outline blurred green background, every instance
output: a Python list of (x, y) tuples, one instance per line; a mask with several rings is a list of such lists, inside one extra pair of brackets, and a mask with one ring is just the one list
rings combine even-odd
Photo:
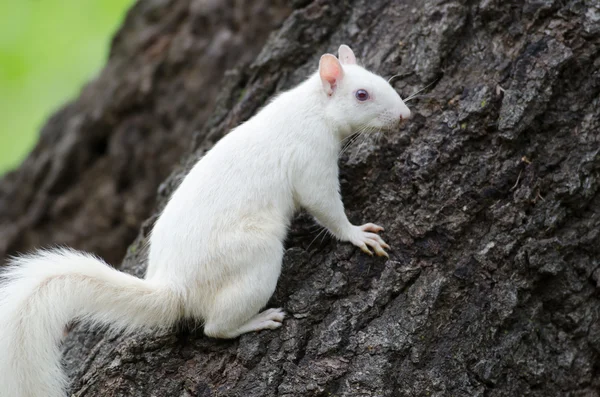
[(85, 83), (94, 77), (106, 61), (111, 38), (118, 28), (134, 0), (0, 0), (0, 175), (18, 165), (36, 142), (40, 128), (51, 114), (69, 100), (74, 99)]

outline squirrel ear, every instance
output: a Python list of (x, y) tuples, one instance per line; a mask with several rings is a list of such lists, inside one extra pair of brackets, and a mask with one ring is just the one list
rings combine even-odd
[(334, 55), (329, 54), (325, 54), (320, 58), (319, 69), (319, 73), (325, 92), (330, 96), (332, 95), (338, 84), (342, 79), (344, 74), (342, 66), (338, 60)]
[(339, 48), (338, 53), (339, 59), (342, 64), (356, 64), (357, 62), (356, 58), (353, 52), (350, 47), (344, 44), (342, 44)]

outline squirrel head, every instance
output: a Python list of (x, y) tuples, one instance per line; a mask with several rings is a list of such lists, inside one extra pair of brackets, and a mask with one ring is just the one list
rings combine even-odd
[(346, 127), (349, 132), (353, 133), (359, 130), (392, 130), (398, 127), (401, 121), (408, 119), (412, 114), (394, 88), (384, 79), (358, 65), (353, 51), (346, 45), (341, 45), (338, 50), (339, 59), (331, 54), (325, 54), (320, 58), (318, 75), (322, 86), (322, 94), (325, 99), (325, 113), (327, 118)]

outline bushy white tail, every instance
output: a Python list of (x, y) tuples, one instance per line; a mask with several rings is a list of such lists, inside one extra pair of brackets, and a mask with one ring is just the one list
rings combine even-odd
[(118, 271), (91, 255), (64, 249), (40, 252), (15, 259), (0, 276), (0, 397), (65, 397), (67, 382), (60, 366), (60, 342), (66, 325), (74, 319), (85, 320), (123, 330), (132, 330), (139, 327), (169, 327), (176, 321), (180, 312), (180, 300), (176, 292), (165, 287)]

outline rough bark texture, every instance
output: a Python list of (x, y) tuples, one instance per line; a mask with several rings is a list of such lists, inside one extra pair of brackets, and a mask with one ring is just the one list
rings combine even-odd
[[(4, 251), (65, 240), (115, 260), (153, 204), (157, 182), (167, 174), (188, 146), (196, 149), (160, 187), (155, 215), (192, 162), (232, 127), (250, 117), (275, 93), (293, 86), (315, 69), (320, 54), (350, 43), (366, 67), (383, 75), (400, 74), (395, 86), (405, 95), (439, 78), (426, 95), (409, 103), (416, 116), (393, 134), (362, 138), (341, 157), (342, 192), (350, 219), (356, 223), (372, 221), (386, 226), (385, 239), (393, 248), (390, 261), (368, 257), (351, 246), (320, 237), (308, 215), (296, 218), (288, 240), (282, 276), (271, 304), (284, 307), (290, 314), (281, 330), (245, 335), (234, 341), (214, 341), (203, 336), (201, 330), (186, 326), (164, 335), (112, 335), (76, 325), (65, 342), (65, 364), (73, 380), (72, 395), (81, 396), (599, 396), (600, 384), (600, 52), (600, 1), (564, 1), (444, 1), (324, 0), (291, 2), (292, 12), (264, 44), (242, 32), (252, 32), (260, 38), (290, 11), (285, 5), (261, 6), (277, 17), (255, 19), (246, 10), (238, 12), (223, 6), (204, 13), (203, 2), (176, 0), (140, 2), (131, 12), (115, 43), (111, 61), (98, 80), (87, 88), (80, 99), (51, 119), (34, 154), (18, 171), (1, 182)], [(143, 275), (146, 238), (154, 217), (149, 218), (122, 262), (124, 270)], [(228, 23), (236, 24), (238, 40), (221, 38)], [(225, 67), (237, 66), (218, 82)]]
[(154, 0), (139, 2), (130, 10), (123, 27), (113, 41), (110, 60), (98, 78), (84, 89), (79, 99), (63, 108), (44, 127), (37, 147), (17, 171), (4, 177), (0, 184), (0, 264), (5, 256), (37, 247), (60, 244), (97, 253), (112, 263), (120, 262), (128, 246), (137, 234), (141, 223), (150, 216), (155, 205), (157, 188), (190, 149), (195, 138), (210, 116), (222, 88), (219, 83), (227, 70), (234, 66), (247, 64), (254, 59), (269, 35), (291, 11), (291, 6), (280, 0), (227, 0), (177, 1)]

